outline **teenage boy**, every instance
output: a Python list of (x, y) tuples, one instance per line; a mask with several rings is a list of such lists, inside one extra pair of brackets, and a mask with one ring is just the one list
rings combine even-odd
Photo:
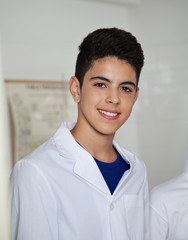
[(144, 163), (131, 153), (121, 147), (113, 140), (115, 133), (128, 118), (139, 94), (138, 82), (144, 59), (142, 47), (131, 33), (115, 28), (106, 28), (97, 30), (91, 33), (84, 39), (79, 48), (80, 51), (77, 58), (75, 75), (70, 80), (70, 91), (74, 100), (78, 105), (78, 118), (76, 123), (63, 123), (53, 137), (28, 156), (16, 164), (12, 176), (13, 239), (23, 240), (126, 240), (148, 240), (148, 194), (146, 170)]

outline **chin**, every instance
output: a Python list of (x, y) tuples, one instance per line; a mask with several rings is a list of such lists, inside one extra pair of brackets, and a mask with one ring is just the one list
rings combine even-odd
[(105, 135), (114, 135), (115, 133), (118, 129), (106, 128), (100, 128), (96, 129), (100, 134)]

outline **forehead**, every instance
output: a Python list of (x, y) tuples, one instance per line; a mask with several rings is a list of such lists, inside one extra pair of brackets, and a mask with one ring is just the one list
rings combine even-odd
[(134, 68), (134, 67), (124, 60), (119, 59), (115, 57), (107, 57), (99, 59), (98, 59), (94, 61), (93, 62), (89, 70), (86, 72), (85, 77), (85, 78), (90, 77), (96, 75), (101, 75), (110, 79), (111, 78), (120, 78), (123, 80), (125, 80), (121, 78), (127, 78), (130, 80), (134, 80), (135, 83), (136, 81), (136, 72)]

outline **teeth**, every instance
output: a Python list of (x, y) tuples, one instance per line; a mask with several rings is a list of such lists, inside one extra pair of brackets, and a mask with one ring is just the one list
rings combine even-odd
[(119, 114), (116, 113), (112, 113), (100, 110), (99, 109), (100, 112), (108, 116), (117, 116)]

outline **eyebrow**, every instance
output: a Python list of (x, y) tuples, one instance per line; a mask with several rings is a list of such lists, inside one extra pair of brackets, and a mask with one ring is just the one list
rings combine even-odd
[[(100, 76), (94, 76), (96, 77), (91, 77), (90, 80), (100, 79), (101, 80), (111, 83), (111, 81), (107, 78)], [(130, 81), (123, 81), (125, 82), (121, 82), (120, 85), (131, 85), (135, 87), (137, 90), (137, 86), (134, 82)]]

